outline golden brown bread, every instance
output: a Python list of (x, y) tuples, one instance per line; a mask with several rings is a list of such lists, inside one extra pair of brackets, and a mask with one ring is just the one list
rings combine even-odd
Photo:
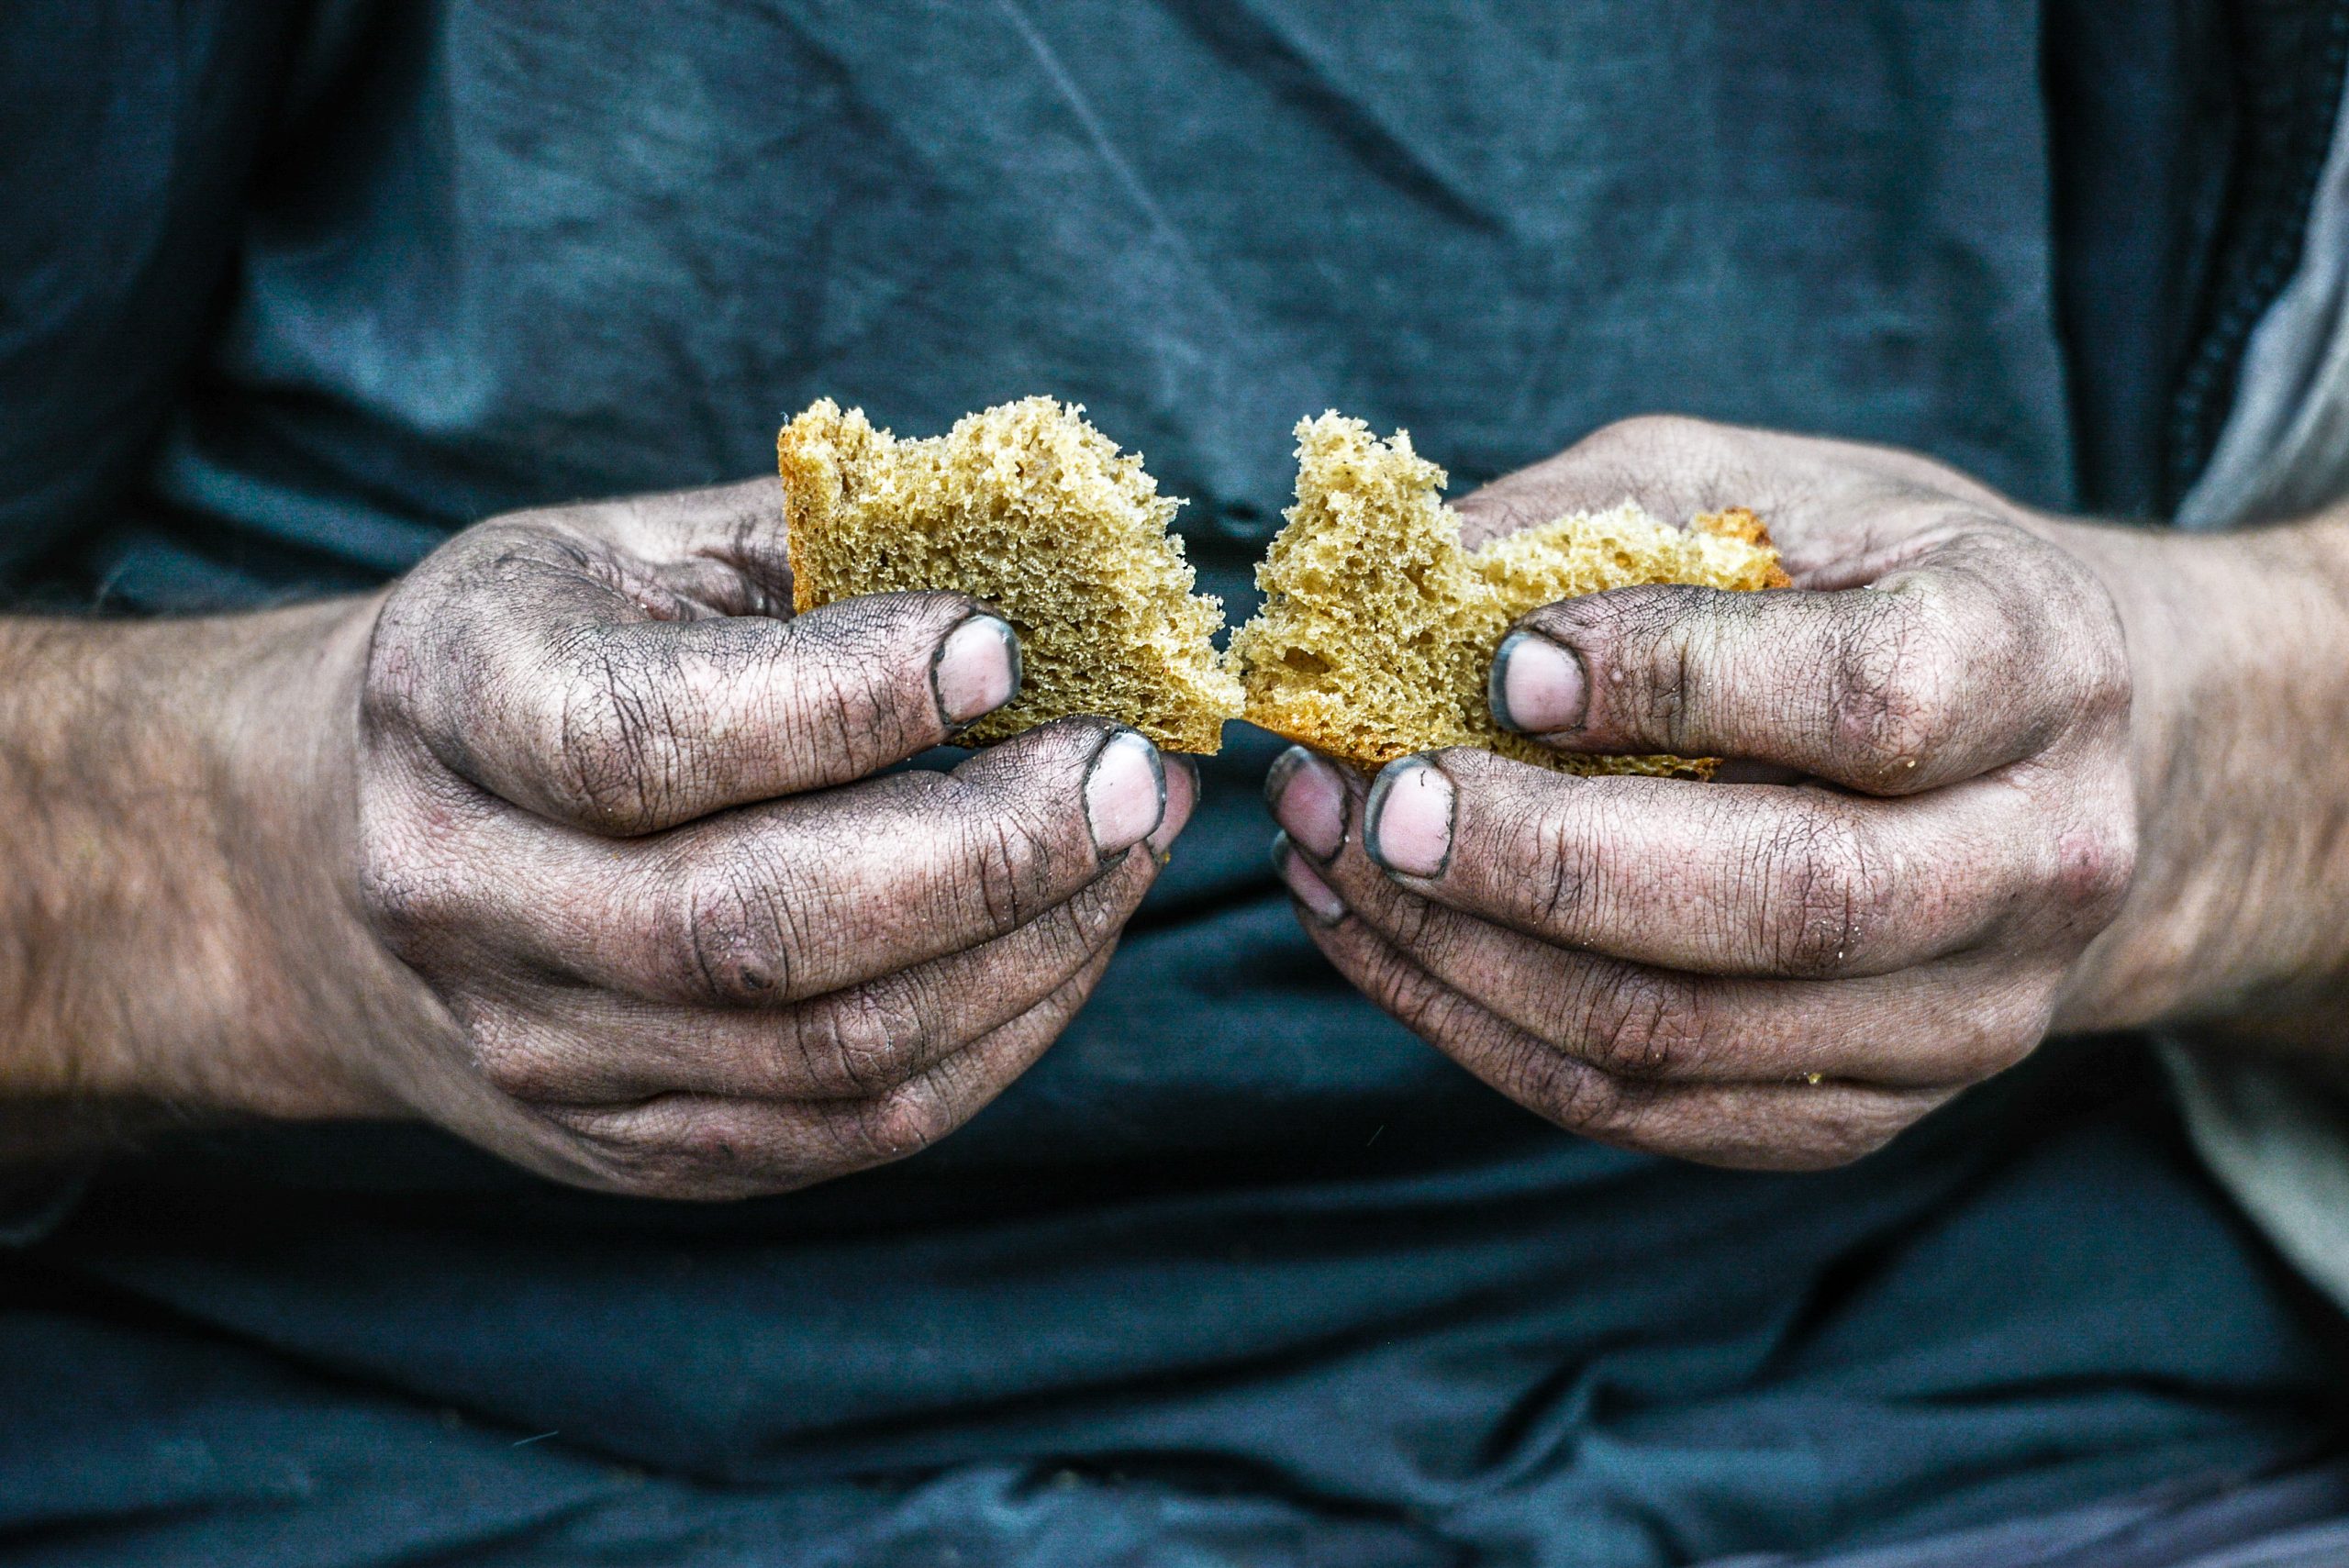
[(1787, 584), (1765, 527), (1744, 509), (1698, 516), (1687, 531), (1666, 526), (1630, 502), (1609, 512), (1569, 515), (1470, 550), (1463, 548), (1458, 517), (1437, 495), (1447, 476), (1414, 451), (1406, 432), (1381, 442), (1362, 421), (1331, 413), (1298, 424), (1297, 500), (1256, 576), (1265, 605), (1231, 639), (1250, 722), (1369, 770), (1412, 752), (1467, 744), (1563, 771), (1705, 774), (1707, 759), (1562, 755), (1501, 729), (1489, 714), (1486, 684), (1491, 658), (1513, 620), (1542, 604), (1604, 589), (1669, 582), (1750, 591)]
[(1069, 406), (1033, 396), (963, 417), (945, 437), (903, 440), (824, 399), (786, 425), (778, 438), (796, 610), (802, 612), (853, 595), (905, 590), (952, 590), (987, 601), (1006, 614), (1020, 639), (1024, 684), (1013, 702), (974, 726), (962, 739), (984, 744), (1063, 715), (1098, 714), (1130, 725), (1172, 751), (1215, 752), (1224, 720), (1238, 716), (1242, 696), (1210, 641), (1224, 622), (1219, 599), (1191, 594), (1196, 575), (1167, 528), (1180, 502), (1158, 495), (1155, 481)]

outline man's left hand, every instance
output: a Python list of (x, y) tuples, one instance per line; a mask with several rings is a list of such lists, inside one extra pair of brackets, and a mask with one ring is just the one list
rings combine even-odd
[(1491, 695), (1501, 721), (1564, 751), (1729, 757), (1728, 782), (1562, 774), (1464, 748), (1398, 760), (1370, 783), (1298, 749), (1284, 756), (1266, 786), (1286, 833), (1275, 852), (1308, 929), (1332, 962), (1383, 1007), (1501, 1091), (1563, 1126), (1607, 1141), (1720, 1164), (1803, 1169), (1866, 1153), (1959, 1089), (2017, 1062), (2051, 1029), (2083, 951), (2121, 909), (2137, 853), (2129, 662), (2114, 598), (2054, 524), (1942, 466), (1904, 452), (1671, 419), (1623, 423), (1463, 503), (1473, 537), (1632, 497), (1668, 518), (1742, 504), (1768, 519), (1796, 587), (1751, 595), (1674, 585), (1618, 590), (1548, 606), (1526, 617), (1496, 659)]

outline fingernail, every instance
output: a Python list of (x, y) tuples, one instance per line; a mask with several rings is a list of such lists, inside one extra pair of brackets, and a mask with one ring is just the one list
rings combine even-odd
[(1390, 764), (1376, 777), (1364, 809), (1364, 851), (1385, 869), (1400, 874), (1427, 878), (1442, 876), (1448, 864), (1453, 828), (1455, 790), (1447, 774), (1420, 757), (1408, 757)]
[(1573, 651), (1540, 634), (1520, 630), (1511, 632), (1497, 648), (1488, 674), (1488, 706), (1495, 718), (1506, 729), (1527, 734), (1544, 734), (1581, 728), (1586, 716), (1587, 684), (1581, 662)]
[(980, 614), (964, 620), (943, 639), (932, 662), (931, 676), (934, 695), (941, 719), (952, 727), (966, 725), (1007, 704), (1019, 691), (1022, 677), (1020, 655), (1016, 633), (1008, 623), (996, 616)]
[(1292, 746), (1281, 754), (1268, 773), (1264, 788), (1268, 806), (1292, 841), (1312, 857), (1324, 862), (1337, 854), (1344, 840), (1346, 790), (1334, 767), (1301, 746)]
[(1120, 728), (1099, 748), (1084, 784), (1084, 802), (1088, 826), (1098, 853), (1105, 858), (1131, 847), (1157, 828), (1164, 817), (1168, 795), (1165, 771), (1158, 750), (1138, 731)]
[(1160, 753), (1164, 770), (1166, 797), (1162, 819), (1147, 840), (1152, 853), (1163, 859), (1188, 820), (1199, 798), (1199, 779), (1197, 767), (1188, 757), (1169, 757)]
[(1297, 900), (1323, 925), (1336, 925), (1348, 913), (1342, 901), (1303, 857), (1297, 854), (1289, 835), (1283, 831), (1275, 837), (1272, 849), (1273, 862), (1277, 874)]

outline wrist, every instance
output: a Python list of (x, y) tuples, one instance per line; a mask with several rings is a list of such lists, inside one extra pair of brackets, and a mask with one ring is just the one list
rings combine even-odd
[(2132, 733), (2140, 845), (2137, 876), (2121, 916), (2085, 955), (2058, 1018), (2061, 1028), (2102, 1029), (2190, 1021), (2240, 1027), (2266, 1014), (2292, 1011), (2335, 984), (2349, 962), (2349, 857), (2337, 828), (2349, 805), (2337, 755), (2349, 714), (2349, 529), (2335, 521), (2220, 536), (2064, 524), (2061, 541), (2093, 567), (2112, 594), (2127, 641), (2133, 687)]
[(0, 969), (0, 997), (12, 1016), (0, 1086), (10, 1100), (71, 1103), (106, 1121), (122, 1119), (106, 1107), (166, 1106), (175, 1113), (308, 1117), (377, 1113), (393, 1108), (370, 1071), (369, 1041), (420, 986), (372, 939), (352, 901), (357, 702), (376, 600), (313, 605), (245, 617), (173, 622), (0, 622), (0, 666), (25, 673), (0, 710), (0, 762), (34, 829), (6, 857), (14, 890), (5, 919), (22, 937)]

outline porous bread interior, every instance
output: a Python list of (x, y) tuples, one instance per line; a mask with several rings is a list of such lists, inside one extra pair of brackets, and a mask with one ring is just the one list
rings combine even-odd
[(1610, 588), (1672, 582), (1753, 591), (1787, 584), (1763, 523), (1742, 508), (1697, 517), (1687, 531), (1668, 526), (1629, 502), (1609, 512), (1572, 514), (1465, 550), (1457, 515), (1438, 498), (1447, 475), (1415, 451), (1405, 431), (1380, 441), (1364, 422), (1331, 412), (1298, 424), (1297, 498), (1256, 576), (1265, 605), (1231, 639), (1252, 723), (1369, 770), (1416, 752), (1465, 744), (1566, 772), (1706, 775), (1711, 761), (1659, 756), (1603, 757), (1560, 753), (1502, 729), (1489, 714), (1486, 680), (1492, 656), (1515, 618), (1546, 603)]
[(1191, 594), (1196, 576), (1169, 525), (1181, 503), (1162, 495), (1142, 465), (1083, 420), (1081, 408), (1037, 395), (962, 417), (944, 437), (899, 440), (855, 410), (820, 400), (782, 429), (778, 440), (796, 612), (861, 595), (915, 590), (961, 591), (999, 606), (1019, 635), (1024, 680), (1019, 696), (958, 738), (985, 744), (1063, 716), (1095, 713), (1131, 726), (1168, 750), (1211, 754), (1242, 704), (1240, 683), (1221, 663), (1210, 639), (1224, 623), (1219, 599)]

